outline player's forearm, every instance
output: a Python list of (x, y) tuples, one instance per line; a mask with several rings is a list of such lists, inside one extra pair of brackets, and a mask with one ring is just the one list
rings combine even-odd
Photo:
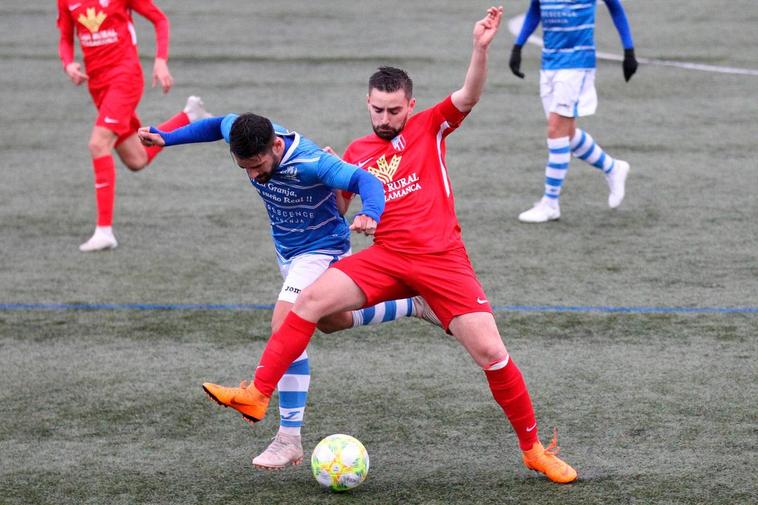
[(462, 112), (469, 112), (478, 102), (483, 91), (487, 75), (488, 48), (475, 47), (472, 53), (470, 64), (465, 79), (463, 87), (452, 94), (451, 98), (456, 108)]
[(223, 137), (221, 126), (224, 117), (214, 117), (200, 120), (170, 132), (164, 132), (151, 127), (149, 132), (160, 134), (164, 141), (166, 146), (185, 144), (191, 143), (210, 142), (221, 140)]
[(515, 45), (523, 46), (537, 27), (540, 21), (541, 13), (538, 0), (532, 0), (529, 8), (527, 12), (521, 29), (515, 41)]
[(614, 24), (619, 34), (624, 49), (632, 49), (634, 46), (631, 31), (625, 11), (619, 0), (604, 0), (607, 6), (611, 15)]
[(349, 185), (347, 189), (352, 192), (360, 195), (362, 203), (362, 208), (357, 214), (365, 215), (371, 218), (378, 223), (383, 212), (385, 204), (384, 188), (381, 182), (373, 175), (361, 169), (357, 169), (351, 177)]

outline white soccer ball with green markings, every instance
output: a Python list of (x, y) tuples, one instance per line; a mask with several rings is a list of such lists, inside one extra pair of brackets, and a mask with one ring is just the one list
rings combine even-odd
[(369, 457), (367, 451), (360, 441), (351, 436), (343, 434), (333, 434), (320, 441), (314, 449), (311, 458), (311, 464), (313, 475), (321, 485), (335, 491), (344, 491), (356, 487), (365, 480), (369, 467)]

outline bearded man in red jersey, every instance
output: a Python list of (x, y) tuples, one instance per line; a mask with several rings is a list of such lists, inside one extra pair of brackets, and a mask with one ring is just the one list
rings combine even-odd
[[(94, 170), (97, 207), (97, 223), (95, 232), (91, 238), (79, 246), (82, 253), (115, 248), (117, 244), (112, 228), (115, 193), (115, 166), (112, 154), (114, 148), (124, 164), (132, 171), (142, 170), (162, 148), (142, 147), (136, 133), (141, 124), (136, 112), (143, 90), (143, 74), (137, 50), (136, 37), (131, 14), (132, 10), (148, 19), (155, 26), (156, 40), (156, 53), (152, 78), (153, 88), (159, 83), (165, 94), (170, 90), (173, 80), (167, 65), (170, 27), (168, 17), (150, 0), (58, 0), (59, 53), (66, 75), (77, 87), (86, 81), (98, 114), (88, 144)], [(183, 110), (159, 126), (162, 130), (169, 131), (207, 116), (200, 97), (189, 97)], [(74, 34), (78, 37), (86, 72), (74, 58)]]
[(415, 104), (411, 79), (401, 69), (382, 67), (369, 79), (368, 108), (374, 133), (353, 141), (345, 153), (344, 160), (365, 168), (384, 183), (386, 205), (381, 221), (375, 228), (373, 245), (334, 264), (312, 284), (302, 291), (284, 322), (267, 343), (251, 383), (244, 382), (237, 388), (205, 383), (203, 388), (215, 401), (240, 412), (249, 421), (257, 421), (264, 417), (272, 391), (290, 363), (305, 349), (321, 316), (372, 305), (382, 301), (421, 295), (439, 319), (443, 328), (455, 336), (485, 373), (493, 396), (505, 413), (517, 436), (525, 466), (544, 474), (553, 482), (566, 483), (576, 480), (576, 470), (556, 456), (555, 439), (547, 449), (540, 443), (532, 403), (522, 375), (507, 351), (500, 335), (489, 303), (468, 258), (455, 212), (453, 195), (445, 160), (445, 138), (458, 127), (479, 100), (486, 80), (488, 48), (499, 27), (503, 12), (502, 7), (491, 7), (484, 18), (475, 24), (473, 35), (473, 51), (463, 87), (429, 109), (412, 115)]

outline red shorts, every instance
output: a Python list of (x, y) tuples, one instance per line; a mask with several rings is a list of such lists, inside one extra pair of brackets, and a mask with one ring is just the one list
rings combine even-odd
[(109, 129), (119, 136), (119, 142), (133, 133), (140, 127), (141, 123), (136, 113), (137, 108), (143, 92), (144, 83), (142, 71), (139, 65), (129, 64), (128, 66), (113, 69), (103, 76), (98, 76), (89, 82), (89, 90), (98, 112), (98, 116), (95, 125)]
[(476, 275), (464, 247), (433, 254), (405, 254), (390, 250), (381, 246), (373, 245), (368, 248), (341, 260), (332, 265), (349, 276), (359, 287), (367, 298), (366, 306), (372, 306), (383, 301), (406, 298), (421, 295), (439, 318), (446, 331), (453, 317), (474, 312), (492, 312), (492, 308)]

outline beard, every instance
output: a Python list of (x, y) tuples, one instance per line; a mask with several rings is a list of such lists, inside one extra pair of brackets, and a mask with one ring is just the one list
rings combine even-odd
[(375, 134), (380, 138), (387, 141), (390, 141), (399, 135), (402, 131), (407, 121), (407, 117), (398, 128), (393, 128), (387, 125), (381, 125), (377, 126), (372, 123), (372, 128)]
[(265, 184), (271, 180), (273, 171), (268, 173), (263, 173), (258, 175), (255, 179), (255, 181), (259, 184)]

